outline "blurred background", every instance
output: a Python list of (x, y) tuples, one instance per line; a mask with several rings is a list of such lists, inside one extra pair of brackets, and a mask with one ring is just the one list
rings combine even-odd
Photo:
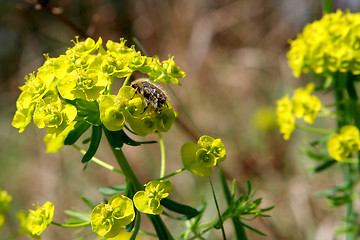
[[(223, 140), (228, 156), (222, 167), (229, 181), (236, 178), (240, 192), (246, 191), (246, 180), (250, 180), (257, 191), (256, 197), (263, 197), (262, 208), (275, 205), (270, 218), (253, 220), (250, 225), (268, 234), (266, 238), (248, 231), (249, 239), (320, 239), (342, 239), (342, 236), (334, 236), (333, 227), (342, 226), (343, 209), (332, 209), (323, 198), (316, 197), (315, 192), (338, 184), (342, 177), (332, 170), (314, 175), (307, 170), (317, 164), (299, 153), (301, 146), (311, 137), (296, 131), (290, 141), (284, 141), (275, 126), (273, 110), (275, 101), (296, 87), (303, 86), (305, 79), (295, 79), (287, 63), (288, 40), (296, 37), (306, 24), (322, 17), (322, 1), (302, 0), (196, 0), (145, 0), (141, 1), (121, 0), (84, 0), (40, 1), (36, 4), (29, 0), (0, 0), (0, 188), (8, 191), (13, 197), (10, 211), (6, 216), (6, 223), (0, 231), (0, 239), (4, 239), (18, 230), (16, 211), (31, 209), (33, 203), (51, 201), (55, 204), (55, 221), (64, 222), (63, 210), (70, 209), (88, 210), (79, 196), (85, 196), (98, 205), (104, 197), (96, 190), (100, 187), (124, 184), (124, 178), (92, 163), (84, 172), (80, 153), (68, 146), (53, 154), (46, 154), (43, 139), (46, 132), (38, 129), (32, 124), (20, 135), (11, 124), (19, 91), (18, 87), (24, 84), (24, 76), (40, 67), (44, 61), (43, 53), (49, 53), (50, 57), (56, 57), (73, 45), (70, 41), (78, 35), (82, 40), (89, 36), (95, 39), (101, 36), (104, 43), (108, 40), (118, 41), (122, 38), (128, 39), (128, 46), (135, 44), (133, 38), (138, 39), (151, 56), (158, 55), (161, 60), (168, 59), (168, 54), (175, 55), (175, 62), (188, 74), (181, 82), (183, 87), (171, 86), (184, 104), (203, 133)], [(181, 168), (180, 149), (183, 143), (196, 140), (200, 135), (172, 94), (168, 91), (173, 106), (179, 113), (178, 120), (170, 131), (164, 134), (167, 158), (167, 174)], [(216, 217), (215, 210), (208, 180), (184, 172), (172, 178), (175, 192), (170, 195), (172, 199), (194, 206), (200, 205), (204, 198), (208, 203), (207, 217)], [(124, 151), (135, 172), (144, 183), (159, 176), (160, 153), (158, 144), (139, 147), (124, 147)], [(52, 226), (43, 233), (43, 239), (73, 239), (88, 233), (88, 239), (96, 239), (95, 234)], [(96, 156), (110, 164), (117, 165), (106, 142), (102, 142)], [(360, 11), (360, 3), (354, 0), (334, 1), (334, 8), (349, 9), (353, 12)], [(225, 206), (216, 170), (212, 176), (222, 210)], [(230, 220), (225, 226), (229, 239), (234, 239), (232, 225)], [(206, 239), (220, 239), (220, 233), (212, 232)], [(174, 231), (178, 231), (178, 223), (168, 222)], [(145, 221), (145, 230), (154, 230)], [(157, 135), (145, 138), (156, 141)], [(16, 239), (27, 239), (22, 235)]]

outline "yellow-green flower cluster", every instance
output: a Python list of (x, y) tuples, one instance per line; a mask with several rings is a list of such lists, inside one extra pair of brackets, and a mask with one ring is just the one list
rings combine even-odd
[(160, 204), (160, 200), (167, 197), (169, 191), (173, 191), (173, 187), (169, 181), (161, 181), (155, 180), (145, 184), (145, 191), (139, 191), (133, 196), (133, 201), (129, 198), (120, 194), (116, 194), (112, 196), (107, 204), (102, 203), (96, 206), (93, 210), (91, 216), (91, 221), (92, 231), (105, 238), (112, 238), (118, 236), (122, 228), (131, 223), (135, 218), (135, 214), (134, 205), (141, 212), (154, 215), (159, 215), (163, 212), (163, 208)]
[(181, 159), (185, 168), (192, 173), (199, 176), (210, 176), (212, 173), (212, 167), (226, 159), (226, 152), (225, 147), (221, 140), (222, 139), (215, 139), (209, 136), (203, 135), (205, 136), (200, 137), (197, 144), (190, 142), (184, 144), (181, 149)]
[(355, 153), (359, 151), (360, 149), (360, 134), (358, 128), (352, 125), (345, 125), (347, 126), (343, 126), (340, 130), (339, 133), (332, 135), (329, 139), (327, 144), (329, 155), (333, 158), (338, 161), (342, 161), (349, 157), (350, 155)]
[[(123, 125), (123, 115), (128, 115), (129, 124), (133, 127), (141, 126), (133, 130), (140, 135), (146, 135), (155, 131), (167, 131), (173, 122), (176, 114), (168, 103), (160, 114), (154, 114), (147, 111), (144, 115), (139, 111), (142, 107), (144, 100), (142, 96), (129, 95), (129, 89), (119, 91), (120, 96), (114, 96), (110, 95), (115, 78), (122, 78), (129, 77), (133, 72), (137, 71), (148, 75), (151, 81), (156, 82), (181, 84), (177, 79), (185, 76), (184, 72), (176, 66), (173, 57), (169, 56), (169, 59), (161, 62), (157, 57), (142, 56), (140, 52), (135, 50), (134, 46), (129, 47), (125, 46), (126, 41), (122, 39), (118, 42), (108, 41), (106, 45), (107, 49), (103, 49), (101, 37), (97, 42), (88, 37), (84, 42), (74, 41), (75, 46), (67, 50), (65, 54), (55, 58), (46, 57), (46, 62), (35, 72), (25, 77), (26, 81), (25, 85), (20, 87), (21, 93), (16, 103), (17, 109), (12, 124), (22, 132), (26, 128), (33, 118), (36, 126), (40, 128), (47, 128), (47, 135), (44, 140), (47, 145), (47, 152), (54, 152), (63, 146), (63, 141), (76, 122), (80, 120), (87, 120), (86, 111), (77, 107), (78, 100), (98, 103), (102, 100), (107, 109), (113, 103), (113, 108), (107, 111), (106, 118), (103, 114), (101, 118), (110, 130), (121, 129)], [(119, 98), (124, 98), (123, 93), (127, 99), (118, 106)], [(113, 122), (108, 118), (114, 118)], [(96, 125), (99, 123), (91, 123)]]
[(315, 73), (320, 75), (327, 76), (334, 72), (351, 72), (355, 75), (360, 74), (360, 13), (353, 14), (348, 11), (344, 12), (338, 9), (335, 13), (325, 14), (322, 19), (306, 25), (302, 33), (298, 34), (296, 39), (290, 41), (291, 48), (288, 53), (289, 64), (293, 70), (294, 76), (299, 77), (303, 73), (307, 73), (311, 70)]
[(39, 206), (39, 204), (35, 204), (35, 211), (33, 210), (29, 210), (29, 212), (22, 211), (17, 214), (17, 217), (20, 222), (20, 232), (34, 238), (38, 239), (41, 233), (49, 226), (52, 221), (54, 213), (54, 207), (53, 203), (49, 202), (46, 202), (43, 206)]
[(128, 198), (120, 194), (116, 194), (112, 196), (107, 204), (101, 204), (95, 207), (92, 212), (91, 217), (92, 231), (103, 237), (110, 238), (117, 236), (122, 228), (122, 227), (127, 225), (133, 221), (135, 217), (135, 213), (132, 201)]
[(282, 133), (285, 140), (289, 139), (292, 133), (295, 128), (295, 118), (303, 118), (306, 123), (312, 124), (315, 120), (318, 113), (321, 108), (321, 103), (317, 96), (311, 94), (315, 87), (315, 83), (309, 83), (305, 88), (301, 88), (295, 89), (293, 94), (292, 99), (287, 95), (280, 99), (276, 102), (277, 108), (276, 110), (277, 120), (280, 132)]
[(8, 211), (9, 209), (9, 203), (11, 202), (12, 198), (12, 197), (7, 191), (3, 190), (2, 191), (0, 187), (0, 228), (4, 225), (5, 219), (4, 213)]
[(171, 181), (163, 181), (153, 180), (155, 181), (151, 181), (145, 185), (145, 190), (143, 191), (138, 191), (134, 196), (133, 200), (136, 208), (141, 212), (149, 214), (158, 215), (162, 213), (163, 212), (163, 208), (160, 204), (160, 200), (167, 197), (169, 195), (168, 191), (173, 191), (173, 188), (170, 182)]

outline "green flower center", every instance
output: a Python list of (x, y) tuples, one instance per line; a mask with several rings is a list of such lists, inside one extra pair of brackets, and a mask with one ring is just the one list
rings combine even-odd
[(97, 78), (98, 78), (96, 74), (91, 74), (87, 75), (86, 73), (82, 73), (77, 79), (76, 77), (76, 88), (79, 90), (87, 90), (91, 89), (95, 86), (97, 82)]
[(63, 121), (63, 118), (61, 112), (57, 110), (55, 110), (50, 113), (51, 114), (46, 114), (45, 119), (44, 117), (44, 122), (47, 127), (55, 127), (61, 125)]

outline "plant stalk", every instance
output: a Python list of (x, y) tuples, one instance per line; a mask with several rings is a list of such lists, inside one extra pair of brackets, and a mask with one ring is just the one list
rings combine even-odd
[[(130, 166), (122, 150), (123, 149), (116, 148), (116, 149), (112, 146), (111, 145), (107, 135), (105, 134), (106, 136), (112, 151), (122, 171), (125, 176), (132, 184), (135, 191), (135, 192), (140, 191), (144, 189), (143, 185), (140, 183)], [(172, 240), (173, 238), (171, 234), (162, 220), (159, 215), (155, 215), (147, 214), (153, 225), (160, 240)]]

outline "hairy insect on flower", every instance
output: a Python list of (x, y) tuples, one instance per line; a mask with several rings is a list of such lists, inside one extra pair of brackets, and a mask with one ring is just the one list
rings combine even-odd
[(140, 93), (144, 98), (145, 103), (146, 105), (146, 109), (150, 104), (154, 109), (156, 111), (157, 111), (161, 108), (166, 105), (167, 97), (164, 91), (158, 86), (153, 83), (152, 83), (147, 79), (143, 78), (135, 80), (131, 83), (131, 87), (135, 88), (136, 93)]

